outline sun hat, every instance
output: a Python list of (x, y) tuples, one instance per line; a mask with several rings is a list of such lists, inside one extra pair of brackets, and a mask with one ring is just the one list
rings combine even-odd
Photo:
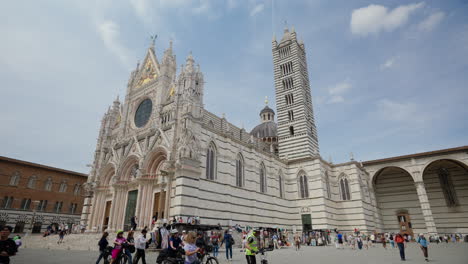
[(123, 230), (119, 230), (118, 229), (117, 234), (124, 233), (124, 231)]

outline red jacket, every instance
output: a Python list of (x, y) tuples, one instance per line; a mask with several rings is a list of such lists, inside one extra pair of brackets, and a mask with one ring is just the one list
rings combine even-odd
[(404, 243), (405, 239), (401, 236), (396, 236), (395, 238), (395, 242), (398, 243)]

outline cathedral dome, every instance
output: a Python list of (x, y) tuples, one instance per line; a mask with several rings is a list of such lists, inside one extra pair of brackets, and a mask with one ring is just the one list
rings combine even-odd
[(269, 122), (264, 122), (256, 126), (250, 133), (252, 135), (258, 138), (264, 138), (273, 137), (277, 137), (277, 126), (275, 122), (273, 121), (267, 121)]

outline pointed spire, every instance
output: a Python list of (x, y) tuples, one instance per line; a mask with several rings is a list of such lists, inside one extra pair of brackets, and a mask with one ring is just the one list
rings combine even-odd
[(186, 64), (185, 69), (187, 72), (193, 72), (194, 68), (194, 60), (192, 54), (191, 50), (186, 60)]

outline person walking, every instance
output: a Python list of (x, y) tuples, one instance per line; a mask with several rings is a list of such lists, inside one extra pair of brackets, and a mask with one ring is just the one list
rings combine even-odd
[(63, 240), (65, 233), (64, 229), (63, 231), (62, 229), (59, 233), (59, 241), (58, 239), (57, 244), (63, 243)]
[(166, 227), (166, 223), (164, 223), (162, 228), (160, 229), (161, 243), (161, 248), (164, 249), (169, 248), (168, 239), (169, 241), (169, 232)]
[(428, 262), (428, 247), (429, 243), (422, 233), (418, 236), (417, 243), (419, 243), (422, 251), (425, 258), (425, 261)]
[(337, 235), (338, 241), (338, 249), (343, 249), (343, 236), (339, 231)]
[[(106, 253), (106, 249), (109, 243), (108, 242), (107, 238), (109, 234), (107, 233), (109, 232), (104, 232), (101, 238), (98, 243), (99, 247), (100, 254), (96, 262), (96, 264), (99, 264), (101, 260), (101, 259), (106, 257), (105, 255)], [(106, 263), (106, 261), (104, 258), (104, 262)]]
[(245, 252), (246, 256), (247, 264), (256, 264), (256, 253), (258, 252), (257, 241), (260, 234), (260, 231), (258, 230), (253, 230), (247, 237), (246, 247)]
[(133, 230), (135, 231), (137, 227), (137, 218), (136, 216), (132, 216), (130, 220), (131, 222), (131, 226), (132, 230)]
[(357, 245), (359, 250), (362, 250), (363, 242), (361, 236), (358, 236), (356, 239)]
[(141, 258), (143, 264), (146, 264), (145, 252), (148, 240), (146, 237), (147, 233), (147, 231), (148, 230), (144, 229), (140, 232), (142, 233), (136, 238), (135, 243), (136, 252), (133, 264), (137, 264)]
[(128, 264), (132, 264), (132, 253), (136, 252), (135, 251), (135, 245), (134, 234), (134, 230), (133, 232), (132, 230), (128, 232), (127, 239), (127, 246), (125, 249), (125, 253), (128, 257)]
[(10, 257), (16, 255), (17, 251), (17, 247), (15, 241), (14, 241), (10, 238), (9, 237), (13, 229), (11, 226), (0, 226), (0, 263), (3, 264), (9, 264), (10, 262)]
[(213, 247), (213, 256), (216, 257), (218, 256), (219, 248), (219, 234), (217, 232), (213, 232), (211, 238), (211, 243)]
[(299, 234), (297, 232), (294, 236), (294, 242), (296, 251), (300, 250), (300, 245), (301, 239)]
[(222, 247), (223, 243), (225, 244), (226, 252), (226, 258), (228, 261), (232, 261), (232, 247), (234, 243), (234, 240), (232, 236), (229, 231), (230, 230), (225, 230), (224, 236), (222, 241), (221, 244)]
[(382, 235), (381, 238), (383, 248), (386, 249), (386, 243), (387, 243), (385, 235)]
[(389, 239), (390, 243), (393, 249), (394, 247), (395, 249), (395, 244), (393, 234), (390, 234)]
[(395, 241), (397, 244), (399, 251), (401, 260), (403, 261), (407, 260), (405, 258), (405, 248), (406, 246), (404, 237), (399, 233), (395, 235)]

